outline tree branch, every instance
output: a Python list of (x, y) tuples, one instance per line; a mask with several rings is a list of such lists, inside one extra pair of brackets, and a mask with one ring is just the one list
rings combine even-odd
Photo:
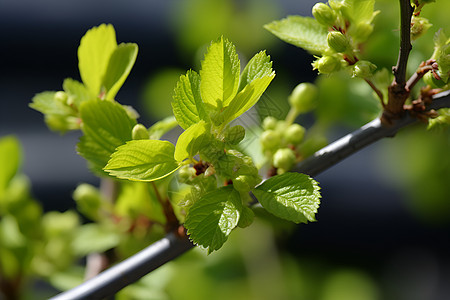
[[(176, 235), (171, 233), (164, 238), (152, 244), (140, 252), (103, 272), (73, 289), (62, 293), (50, 299), (51, 300), (80, 299), (101, 299), (116, 293), (128, 285), (135, 282), (145, 275), (177, 257), (195, 246), (188, 240), (187, 236), (180, 238)], [(367, 124), (358, 130), (338, 140), (324, 148), (318, 151), (311, 157), (298, 164), (294, 171), (305, 173), (314, 176), (318, 174), (372, 143), (385, 137), (392, 137), (402, 128), (408, 125), (419, 121), (406, 113), (402, 118), (395, 120), (394, 124), (388, 127), (384, 125), (377, 119)], [(426, 110), (445, 108), (450, 107), (450, 91), (446, 91), (433, 96), (433, 100)]]
[(393, 68), (393, 72), (395, 77), (395, 81), (399, 86), (404, 86), (406, 82), (406, 73), (407, 65), (409, 54), (412, 48), (410, 37), (411, 20), (414, 9), (411, 5), (410, 0), (400, 0), (400, 5), (401, 21), (400, 28), (401, 32), (400, 41), (399, 57), (398, 58), (397, 65)]

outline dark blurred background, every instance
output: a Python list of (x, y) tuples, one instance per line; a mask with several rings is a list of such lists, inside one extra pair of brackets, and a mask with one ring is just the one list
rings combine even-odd
[[(315, 1), (272, 0), (212, 1), (205, 0), (149, 1), (140, 0), (112, 1), (0, 0), (0, 136), (15, 134), (23, 144), (25, 159), (22, 170), (31, 178), (34, 196), (42, 202), (45, 209), (63, 211), (74, 206), (70, 196), (76, 185), (82, 182), (97, 184), (98, 180), (87, 170), (85, 161), (74, 152), (79, 133), (70, 133), (64, 136), (49, 131), (43, 121), (42, 115), (27, 107), (35, 93), (47, 90), (61, 90), (62, 80), (69, 77), (79, 80), (76, 52), (80, 39), (87, 30), (102, 23), (112, 23), (116, 30), (118, 42), (136, 42), (139, 46), (138, 59), (129, 77), (116, 98), (120, 103), (132, 105), (141, 113), (140, 122), (149, 125), (170, 112), (171, 91), (177, 78), (189, 68), (198, 70), (202, 53), (209, 42), (223, 34), (235, 44), (242, 59), (247, 59), (264, 48), (273, 59), (277, 77), (265, 96), (282, 112), (286, 109), (286, 99), (293, 87), (303, 81), (313, 81), (315, 77), (310, 65), (314, 58), (302, 50), (279, 41), (261, 27), (265, 24), (290, 14), (309, 15)], [(212, 284), (211, 292), (220, 288), (217, 281), (224, 285), (239, 274), (239, 263), (225, 264), (231, 253), (239, 252), (242, 266), (255, 277), (242, 279), (250, 285), (255, 299), (308, 299), (450, 299), (449, 186), (450, 181), (448, 149), (450, 142), (448, 132), (434, 138), (424, 134), (423, 126), (418, 126), (416, 135), (405, 133), (394, 139), (387, 139), (356, 154), (316, 177), (322, 186), (323, 198), (316, 223), (286, 228), (282, 226), (273, 228), (262, 223), (241, 234), (235, 233), (231, 240), (253, 254), (243, 254), (227, 245), (221, 254), (216, 254), (200, 259), (206, 266), (202, 276), (197, 273), (198, 283), (189, 281), (190, 290), (205, 289), (208, 282)], [(328, 128), (328, 137), (332, 140), (354, 129), (356, 125), (337, 122)], [(374, 43), (396, 45), (398, 36), (394, 24), (387, 30), (391, 40), (383, 41), (374, 37)], [(396, 55), (389, 60), (376, 62), (388, 66), (395, 63)], [(399, 9), (393, 7), (386, 16), (396, 18)], [(392, 6), (392, 1), (380, 1), (381, 5)], [(305, 116), (304, 123), (310, 122), (315, 116)], [(171, 293), (173, 299), (187, 291)], [(218, 281), (205, 278), (215, 273)], [(271, 233), (274, 237), (272, 242), (268, 241)], [(215, 264), (218, 269), (208, 269)], [(442, 14), (435, 19), (442, 21)]]

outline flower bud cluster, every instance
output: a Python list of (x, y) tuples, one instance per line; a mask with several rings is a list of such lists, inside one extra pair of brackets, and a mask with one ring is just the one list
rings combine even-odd
[[(373, 19), (378, 12), (376, 11), (371, 14), (366, 14), (363, 18), (355, 16), (355, 11), (357, 8), (351, 7), (355, 5), (354, 1), (342, 0), (329, 0), (328, 3), (318, 3), (313, 6), (312, 13), (317, 22), (322, 25), (327, 27), (328, 31), (327, 40), (328, 47), (321, 52), (321, 57), (317, 57), (317, 60), (312, 63), (314, 69), (318, 70), (319, 74), (330, 74), (338, 71), (344, 67), (351, 67), (358, 62), (357, 54), (360, 44), (366, 41), (373, 30)], [(426, 29), (425, 26), (420, 27), (423, 23), (418, 24), (418, 30)]]

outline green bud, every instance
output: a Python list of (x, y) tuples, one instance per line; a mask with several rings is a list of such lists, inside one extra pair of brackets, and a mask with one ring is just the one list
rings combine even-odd
[(285, 170), (290, 170), (294, 164), (296, 160), (296, 158), (295, 154), (293, 150), (289, 148), (282, 148), (277, 150), (273, 156), (273, 165), (277, 168), (279, 168)]
[(57, 101), (62, 102), (60, 103), (66, 104), (68, 99), (68, 94), (63, 91), (57, 91), (54, 95), (54, 99)]
[(245, 135), (245, 128), (240, 125), (236, 125), (226, 130), (224, 138), (226, 142), (233, 145), (237, 145), (238, 144), (244, 139)]
[(333, 26), (335, 21), (336, 21), (336, 15), (334, 11), (327, 5), (323, 3), (318, 3), (314, 5), (312, 9), (312, 13), (315, 19), (321, 24), (327, 26)]
[(411, 27), (411, 40), (415, 40), (427, 32), (427, 31), (432, 25), (428, 20), (428, 19), (420, 17), (413, 16), (411, 22), (412, 26)]
[(284, 136), (286, 140), (289, 144), (298, 145), (302, 142), (305, 132), (305, 128), (300, 125), (295, 123), (295, 124), (290, 125), (284, 133)]
[(376, 69), (378, 67), (369, 61), (361, 60), (359, 61), (353, 65), (353, 77), (366, 78), (370, 78), (373, 74), (373, 73)]
[(308, 112), (315, 108), (317, 105), (318, 94), (318, 90), (317, 86), (311, 83), (301, 83), (295, 87), (288, 99), (291, 106), (299, 113), (303, 113)]
[(271, 116), (267, 116), (263, 121), (263, 123), (262, 125), (265, 131), (266, 130), (272, 130), (276, 128), (277, 124), (277, 119)]
[(72, 196), (76, 203), (79, 211), (83, 213), (84, 215), (92, 220), (97, 220), (99, 215), (99, 210), (101, 206), (102, 200), (99, 190), (95, 187), (89, 184), (80, 184), (75, 190)]
[(184, 183), (189, 181), (196, 176), (196, 170), (192, 167), (188, 165), (185, 165), (181, 167), (178, 172), (178, 178), (180, 182)]
[(268, 150), (272, 150), (277, 149), (280, 145), (281, 141), (281, 137), (279, 133), (273, 130), (267, 130), (262, 133), (260, 139), (262, 145), (264, 149)]
[(327, 38), (327, 42), (329, 47), (333, 50), (339, 53), (342, 53), (347, 51), (350, 47), (350, 43), (346, 36), (340, 32), (338, 31), (333, 31), (328, 33)]
[(317, 69), (318, 70), (320, 74), (329, 74), (340, 70), (341, 66), (341, 62), (340, 59), (334, 56), (328, 56), (328, 55), (320, 58), (312, 63), (313, 69)]
[(302, 156), (304, 158), (308, 157), (312, 155), (317, 151), (324, 147), (328, 144), (328, 141), (326, 137), (322, 135), (312, 135), (312, 136), (304, 141), (300, 146), (298, 150)]
[(145, 126), (141, 124), (137, 124), (133, 127), (132, 132), (132, 139), (135, 140), (140, 140), (149, 139), (149, 133)]
[(433, 72), (428, 72), (424, 75), (423, 79), (426, 84), (431, 86), (433, 88), (442, 88), (447, 84), (441, 79), (438, 80), (432, 73)]
[(329, 0), (328, 3), (331, 8), (335, 11), (341, 10), (344, 6), (343, 2), (341, 1), (343, 0)]

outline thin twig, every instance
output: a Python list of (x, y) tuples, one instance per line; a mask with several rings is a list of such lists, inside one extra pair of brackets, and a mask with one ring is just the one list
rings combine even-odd
[[(169, 233), (166, 237), (154, 243), (138, 253), (71, 290), (60, 294), (49, 300), (84, 299), (100, 299), (116, 293), (126, 286), (135, 282), (145, 275), (177, 257), (190, 249), (194, 246), (186, 236), (180, 238), (179, 236), (173, 233)], [(353, 133), (344, 137), (324, 148), (316, 152), (313, 156), (298, 164), (294, 171), (301, 172), (314, 176), (318, 174), (341, 161), (350, 155), (360, 150), (370, 144), (384, 137), (389, 137), (394, 135), (402, 128), (412, 123), (417, 122), (417, 120), (406, 113), (401, 119), (397, 119), (391, 128), (384, 126), (378, 119), (369, 123)], [(433, 102), (426, 108), (429, 110), (433, 109), (450, 108), (450, 91), (446, 91), (433, 96)]]
[(393, 69), (396, 85), (404, 86), (406, 82), (406, 73), (407, 65), (409, 54), (412, 48), (410, 37), (411, 20), (414, 9), (411, 5), (410, 0), (400, 0), (400, 6), (401, 20), (400, 29), (401, 33), (400, 40), (400, 46), (398, 59), (397, 64)]
[(364, 79), (369, 85), (377, 95), (379, 97), (381, 104), (383, 108), (385, 107), (384, 98), (383, 94), (382, 93), (375, 85), (370, 79), (364, 78)]

